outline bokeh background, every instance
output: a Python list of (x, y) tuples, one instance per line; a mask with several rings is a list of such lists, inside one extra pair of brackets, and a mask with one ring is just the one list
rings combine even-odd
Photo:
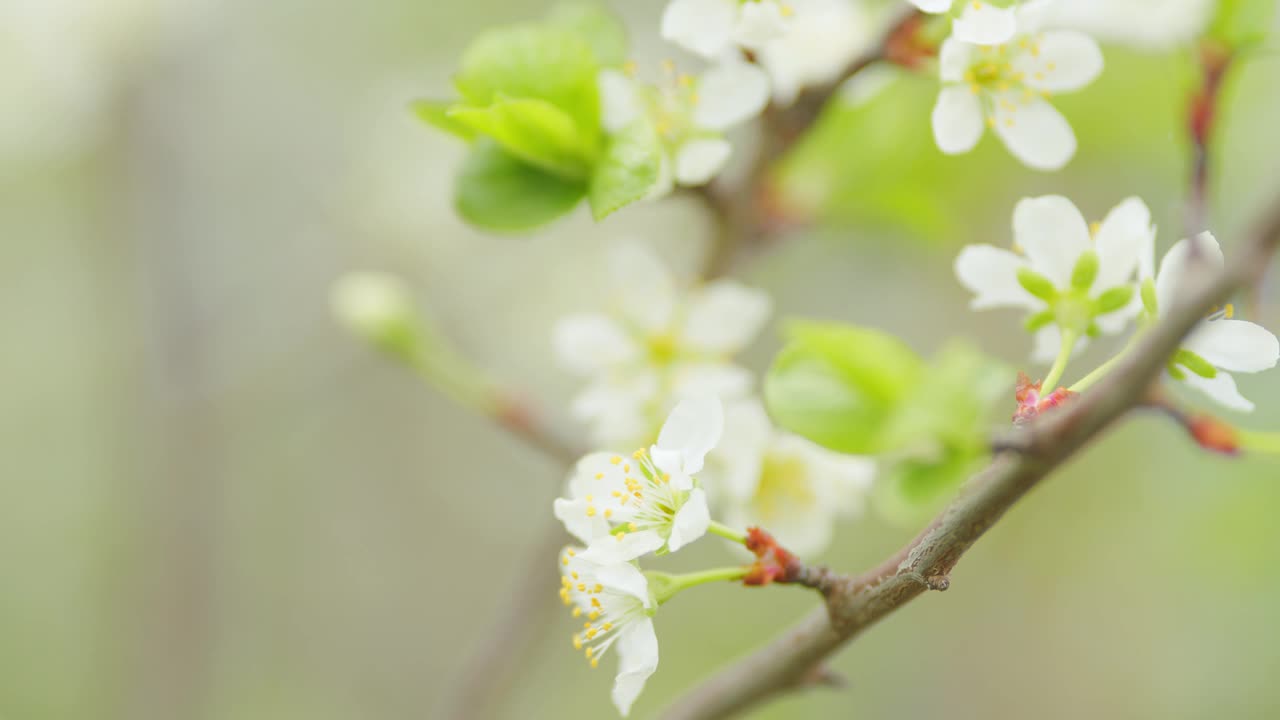
[[(630, 208), (598, 226), (581, 212), (530, 237), (491, 237), (464, 226), (450, 209), (450, 177), (463, 148), (411, 119), (405, 103), (417, 96), (448, 96), (451, 67), (469, 38), (487, 26), (541, 15), (550, 0), (272, 0), (0, 0), (0, 379), (0, 718), (324, 719), (441, 717), (467, 657), (491, 627), (545, 533), (563, 469), (368, 350), (330, 320), (328, 290), (348, 269), (387, 269), (411, 280), (420, 300), (467, 356), (547, 410), (565, 439), (581, 436), (563, 409), (576, 383), (554, 365), (548, 333), (558, 315), (591, 306), (605, 289), (601, 250), (619, 236), (650, 240), (689, 276), (701, 260), (712, 227), (699, 205), (679, 200)], [(949, 593), (928, 595), (867, 634), (834, 661), (852, 686), (794, 696), (758, 711), (755, 717), (1172, 718), (1280, 716), (1279, 464), (1266, 458), (1225, 459), (1202, 453), (1160, 417), (1134, 417), (1022, 502), (959, 566)], [(1181, 119), (1196, 75), (1188, 50), (1138, 52), (1107, 46), (1107, 72), (1089, 89), (1058, 101), (1080, 135), (1080, 153), (1064, 172), (1044, 176), (1021, 167), (990, 137), (971, 156), (942, 158), (926, 123), (936, 84), (930, 77), (901, 77), (866, 104), (836, 107), (785, 170), (790, 191), (823, 222), (786, 237), (740, 275), (775, 294), (778, 312), (889, 327), (925, 354), (962, 335), (1003, 360), (1021, 364), (1030, 345), (1013, 314), (971, 314), (949, 264), (964, 242), (1008, 243), (1011, 206), (1022, 195), (1064, 192), (1094, 218), (1131, 193), (1147, 199), (1161, 227), (1162, 250), (1180, 236), (1188, 163)], [(751, 593), (726, 585), (695, 590), (664, 607), (658, 621), (663, 661), (634, 712), (645, 718), (719, 666), (774, 635), (814, 605), (809, 593), (780, 587)], [(1229, 253), (1258, 211), (1280, 193), (1280, 56), (1263, 48), (1230, 78), (1213, 169), (1212, 224)], [(512, 647), (517, 673), (492, 675), (488, 704), (504, 718), (609, 717), (609, 671), (591, 671), (569, 647), (570, 620), (527, 597), (534, 648)], [(825, 561), (852, 570), (874, 563), (916, 532), (869, 514), (843, 525)], [(662, 2), (617, 2), (643, 63), (664, 57), (655, 29)], [(1280, 371), (1240, 381), (1261, 409), (1241, 422), (1259, 429), (1280, 429)], [(724, 563), (724, 548), (706, 541), (664, 564), (667, 569)], [(1280, 294), (1264, 291), (1255, 320), (1280, 328)], [(771, 332), (746, 357), (763, 370), (779, 341)]]

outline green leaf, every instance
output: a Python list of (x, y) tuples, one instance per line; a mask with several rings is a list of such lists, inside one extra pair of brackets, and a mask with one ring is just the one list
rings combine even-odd
[(616, 16), (598, 3), (585, 0), (566, 1), (558, 4), (549, 15), (548, 20), (551, 24), (573, 31), (589, 43), (599, 64), (609, 66), (618, 66), (626, 62), (627, 50), (627, 37), (625, 29)]
[(546, 224), (572, 210), (586, 193), (585, 182), (567, 180), (527, 164), (509, 154), (491, 140), (482, 139), (474, 143), (457, 177), (455, 188), (455, 205), (460, 215), (474, 225), (494, 231), (507, 232), (523, 231)]
[(471, 128), (449, 116), (448, 111), (454, 104), (449, 102), (424, 99), (414, 100), (410, 105), (410, 109), (416, 117), (425, 122), (469, 142), (475, 137), (475, 131)]
[(882, 471), (875, 495), (877, 510), (892, 523), (903, 525), (914, 525), (934, 515), (966, 480), (981, 469), (988, 462), (989, 456), (985, 451), (944, 448), (933, 458), (908, 458), (890, 465)]
[(1003, 364), (988, 357), (968, 344), (957, 343), (948, 346), (938, 354), (920, 380), (912, 386), (910, 394), (902, 400), (882, 439), (886, 449), (906, 449), (940, 442), (952, 448), (983, 448), (987, 445), (991, 411), (996, 401), (1011, 394), (1013, 371)]
[(455, 85), (469, 105), (488, 106), (503, 99), (535, 99), (547, 101), (569, 115), (583, 132), (596, 133), (599, 127), (599, 105), (596, 78), (599, 67), (591, 46), (574, 31), (549, 25), (523, 24), (488, 31), (477, 38), (464, 54)]
[(1265, 40), (1273, 20), (1277, 4), (1275, 0), (1219, 0), (1218, 9), (1210, 24), (1207, 35), (1233, 49), (1239, 49), (1260, 44)]
[(486, 107), (456, 107), (448, 111), (447, 118), (476, 133), (491, 137), (509, 153), (535, 166), (568, 179), (582, 179), (587, 177), (594, 162), (596, 149), (591, 142), (595, 138), (594, 134), (581, 132), (571, 116), (545, 100), (535, 99), (502, 99)]
[(880, 450), (882, 437), (898, 402), (919, 378), (924, 366), (917, 355), (898, 340), (878, 330), (827, 323), (803, 322), (790, 324), (788, 331), (791, 341), (776, 358), (765, 380), (764, 395), (772, 416), (782, 427), (838, 452), (870, 455)]
[(663, 159), (663, 149), (660, 139), (651, 124), (642, 120), (634, 123), (611, 137), (608, 146), (591, 179), (588, 198), (595, 220), (600, 220), (624, 206), (643, 198), (654, 188), (660, 178)]

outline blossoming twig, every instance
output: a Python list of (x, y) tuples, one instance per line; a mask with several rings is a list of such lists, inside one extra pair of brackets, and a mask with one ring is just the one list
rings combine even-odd
[(1021, 497), (1063, 462), (1125, 414), (1145, 401), (1149, 387), (1188, 334), (1201, 322), (1207, 310), (1226, 301), (1232, 293), (1257, 281), (1280, 240), (1280, 202), (1277, 198), (1270, 213), (1232, 264), (1185, 298), (1146, 333), (1135, 349), (1085, 396), (1029, 423), (1025, 430), (1031, 440), (1025, 452), (999, 454), (987, 468), (971, 479), (965, 489), (917, 538), (868, 574), (827, 593), (827, 607), (818, 609), (766, 647), (731, 666), (674, 704), (664, 716), (676, 720), (726, 717), (774, 695), (802, 686), (813, 669), (868, 627), (927, 590), (949, 587), (949, 574), (964, 553)]

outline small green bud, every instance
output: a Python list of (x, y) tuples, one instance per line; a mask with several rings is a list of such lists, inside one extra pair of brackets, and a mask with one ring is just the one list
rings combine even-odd
[(1131, 285), (1123, 285), (1108, 289), (1095, 300), (1095, 307), (1097, 315), (1103, 315), (1123, 309), (1131, 303), (1135, 291)]
[(1086, 336), (1091, 339), (1099, 338), (1102, 332), (1100, 326), (1095, 322), (1090, 322), (1085, 332)]
[(1186, 374), (1179, 368), (1174, 360), (1170, 360), (1166, 365), (1166, 369), (1170, 376), (1175, 380), (1182, 381), (1186, 379)]
[(411, 357), (420, 344), (416, 311), (410, 291), (400, 279), (389, 274), (370, 272), (356, 272), (343, 276), (334, 286), (331, 298), (333, 312), (336, 319), (349, 330), (385, 352), (404, 358)]
[(1058, 296), (1058, 291), (1049, 279), (1029, 268), (1023, 267), (1018, 270), (1017, 279), (1020, 285), (1032, 295), (1047, 302), (1053, 302)]
[(1174, 362), (1186, 368), (1197, 375), (1207, 379), (1214, 379), (1217, 375), (1217, 369), (1200, 355), (1185, 349), (1181, 349), (1175, 354)]
[(1055, 314), (1053, 310), (1047, 309), (1029, 316), (1024, 322), (1024, 328), (1029, 332), (1035, 332), (1047, 326), (1055, 320)]
[(1088, 250), (1080, 256), (1073, 270), (1071, 282), (1074, 288), (1085, 291), (1089, 290), (1093, 285), (1097, 277), (1099, 269), (1099, 258), (1096, 252), (1092, 250)]
[(1157, 315), (1158, 305), (1154, 280), (1151, 278), (1146, 278), (1141, 287), (1141, 297), (1146, 312), (1153, 317)]

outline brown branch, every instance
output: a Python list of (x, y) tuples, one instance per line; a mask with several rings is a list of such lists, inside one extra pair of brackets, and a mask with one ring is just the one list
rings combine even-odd
[(767, 646), (730, 666), (672, 706), (664, 717), (675, 720), (697, 720), (730, 716), (783, 692), (808, 685), (807, 679), (822, 662), (867, 628), (929, 589), (945, 589), (957, 561), (1013, 504), (1067, 459), (1133, 408), (1142, 404), (1167, 360), (1209, 309), (1225, 302), (1235, 292), (1257, 281), (1280, 240), (1280, 204), (1278, 200), (1262, 224), (1224, 272), (1208, 277), (1143, 338), (1135, 350), (1089, 392), (1061, 408), (1041, 416), (1022, 429), (1026, 436), (1025, 451), (999, 453), (988, 467), (970, 480), (963, 491), (920, 536), (872, 571), (826, 591), (827, 607), (818, 609)]
[(815, 123), (828, 103), (848, 80), (875, 63), (882, 61), (910, 64), (928, 51), (912, 44), (921, 14), (913, 8), (906, 8), (893, 15), (875, 44), (850, 62), (837, 78), (825, 84), (805, 88), (789, 106), (772, 105), (766, 108), (761, 117), (760, 143), (745, 180), (731, 187), (719, 182), (691, 189), (690, 193), (704, 203), (717, 223), (716, 234), (706, 262), (706, 278), (727, 274), (735, 261), (758, 249), (768, 237), (775, 235), (791, 221), (784, 209), (779, 207), (779, 197), (772, 183), (772, 175), (778, 163)]

